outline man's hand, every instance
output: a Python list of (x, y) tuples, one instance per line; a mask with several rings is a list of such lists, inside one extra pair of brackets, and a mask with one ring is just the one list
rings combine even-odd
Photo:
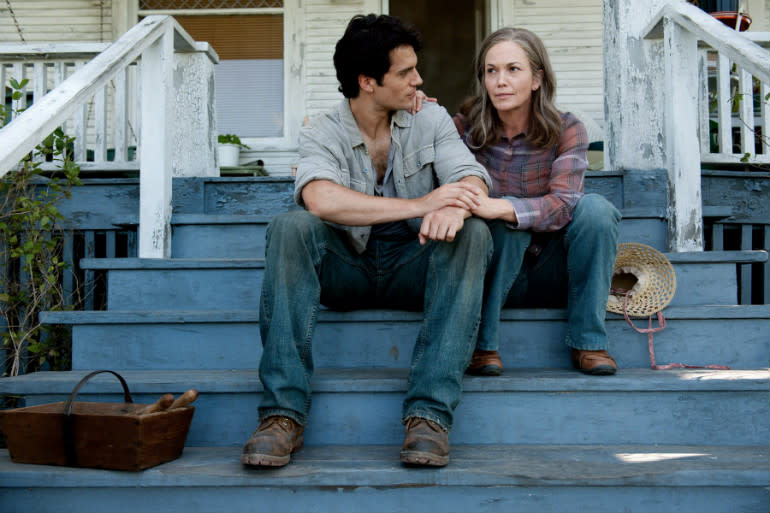
[(482, 199), (486, 197), (482, 190), (477, 186), (468, 182), (461, 181), (452, 183), (446, 184), (432, 191), (421, 198), (423, 205), (424, 213), (428, 213), (446, 207), (455, 207), (467, 210), (469, 211), (480, 206)]
[(469, 216), (469, 212), (463, 208), (451, 207), (444, 207), (433, 211), (424, 216), (420, 231), (418, 235), (420, 244), (424, 245), (429, 240), (434, 240), (450, 242), (454, 240), (456, 233), (461, 230), (464, 224), (464, 219)]

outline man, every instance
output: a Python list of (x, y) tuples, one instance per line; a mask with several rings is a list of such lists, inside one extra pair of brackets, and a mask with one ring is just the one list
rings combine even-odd
[(462, 390), (462, 378), (471, 356), (480, 319), (485, 271), (492, 254), (491, 236), (485, 223), (469, 213), (488, 192), (489, 176), (462, 143), (446, 110), (434, 104), (413, 115), (409, 113), (422, 80), (416, 69), (419, 34), (399, 20), (390, 16), (360, 15), (353, 18), (335, 48), (334, 62), (344, 99), (336, 108), (305, 125), (300, 136), (300, 156), (295, 185), (295, 201), (306, 209), (277, 215), (268, 227), (265, 272), (260, 305), (260, 327), (263, 349), (259, 375), (265, 389), (259, 409), (260, 424), (243, 448), (242, 463), (255, 466), (284, 466), (301, 446), (310, 403), (309, 381), (313, 368), (311, 344), (319, 303), (340, 310), (389, 307), (424, 311), (424, 320), (413, 352), (407, 393), (403, 403), (402, 420), (407, 429), (400, 457), (405, 464), (443, 466), (449, 462), (448, 434)]

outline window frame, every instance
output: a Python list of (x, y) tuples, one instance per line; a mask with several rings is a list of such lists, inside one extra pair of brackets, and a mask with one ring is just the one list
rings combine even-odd
[[(283, 19), (283, 135), (279, 137), (253, 137), (243, 138), (243, 142), (253, 149), (281, 151), (297, 151), (299, 131), (305, 115), (304, 69), (301, 57), (301, 46), (304, 40), (304, 14), (299, 0), (284, 0), (283, 8), (253, 8), (207, 9), (138, 10), (138, 0), (137, 1), (137, 18), (155, 14), (172, 15), (228, 15), (239, 14), (282, 15)], [(299, 99), (302, 101), (290, 101), (290, 99)]]

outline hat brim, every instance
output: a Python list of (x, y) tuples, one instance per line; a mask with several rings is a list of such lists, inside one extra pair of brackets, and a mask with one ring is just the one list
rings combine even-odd
[[(621, 314), (625, 312), (632, 317), (647, 317), (665, 308), (673, 299), (676, 289), (676, 277), (673, 267), (668, 259), (659, 251), (647, 245), (636, 243), (623, 243), (618, 245), (618, 249), (614, 267), (612, 283), (606, 309), (611, 312)], [(636, 277), (636, 287), (628, 287), (628, 274)]]

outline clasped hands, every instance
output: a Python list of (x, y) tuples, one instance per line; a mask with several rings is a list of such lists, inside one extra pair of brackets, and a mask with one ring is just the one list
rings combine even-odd
[(421, 244), (425, 244), (429, 240), (445, 241), (449, 242), (453, 241), (458, 231), (462, 229), (465, 219), (473, 215), (489, 219), (497, 217), (494, 201), (479, 187), (469, 182), (461, 181), (443, 185), (421, 198), (425, 212), (418, 236)]

